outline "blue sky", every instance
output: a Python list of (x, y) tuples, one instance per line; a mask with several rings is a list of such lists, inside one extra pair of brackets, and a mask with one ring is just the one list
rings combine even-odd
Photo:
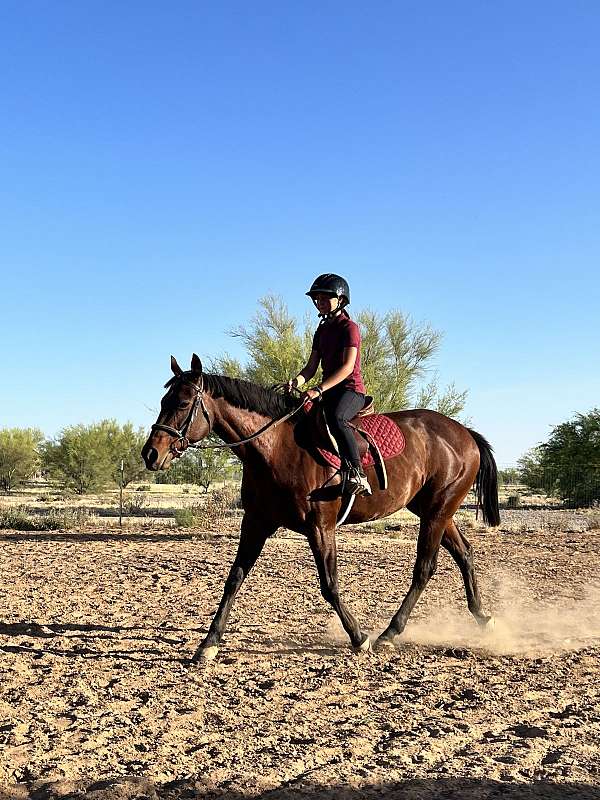
[(549, 434), (551, 426), (600, 403), (598, 302), (600, 166), (600, 6), (594, 2), (323, 2), (281, 3), (36, 2), (3, 0), (0, 30), (0, 264), (4, 341), (0, 387), (0, 426), (36, 425), (52, 436), (66, 425), (109, 417), (150, 425), (173, 352), (185, 364), (194, 350), (206, 360), (225, 351), (243, 355), (226, 331), (250, 319), (264, 293), (280, 294), (299, 318), (310, 308), (303, 293), (318, 272), (338, 271), (351, 282), (354, 308), (399, 309), (445, 333), (435, 365), (441, 381), (469, 390), (466, 412), (473, 426), (491, 440), (500, 463), (508, 464)]

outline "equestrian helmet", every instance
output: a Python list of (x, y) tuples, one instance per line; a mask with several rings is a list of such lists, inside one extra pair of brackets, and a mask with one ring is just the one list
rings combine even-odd
[(317, 277), (313, 282), (310, 289), (306, 294), (313, 299), (315, 294), (320, 293), (338, 297), (343, 301), (343, 305), (348, 305), (350, 302), (350, 292), (348, 283), (344, 278), (336, 274), (330, 273), (325, 273)]

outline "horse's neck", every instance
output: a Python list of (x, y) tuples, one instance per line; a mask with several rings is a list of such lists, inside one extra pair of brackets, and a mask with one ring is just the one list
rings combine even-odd
[[(271, 418), (257, 412), (239, 408), (232, 405), (224, 398), (218, 398), (213, 401), (214, 405), (214, 431), (226, 444), (233, 444), (238, 441), (250, 437), (270, 422)], [(243, 458), (250, 450), (266, 452), (272, 448), (272, 438), (276, 431), (267, 430), (253, 441), (232, 450), (238, 457)]]

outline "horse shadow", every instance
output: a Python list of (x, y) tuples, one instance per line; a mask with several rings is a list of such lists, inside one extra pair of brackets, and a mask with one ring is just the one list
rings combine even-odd
[(195, 541), (200, 537), (207, 538), (204, 533), (192, 532), (177, 532), (173, 531), (165, 532), (134, 533), (130, 532), (79, 532), (71, 533), (56, 531), (31, 531), (21, 532), (14, 533), (0, 533), (0, 542), (78, 542), (83, 543), (106, 542), (147, 542), (158, 543), (170, 541)]
[[(279, 787), (258, 793), (225, 788), (203, 788), (203, 775), (197, 779), (189, 778), (159, 783), (143, 778), (119, 777), (89, 783), (78, 781), (77, 792), (67, 797), (93, 796), (95, 800), (112, 800), (116, 797), (143, 797), (147, 800), (226, 800), (283, 800), (416, 800), (499, 800), (600, 800), (600, 787), (578, 782), (554, 783), (540, 780), (530, 783), (456, 777), (439, 777), (375, 783), (354, 787), (347, 784), (317, 784), (299, 777), (282, 783)], [(33, 788), (29, 795), (31, 800), (54, 800), (65, 796), (56, 785), (48, 784)], [(0, 790), (0, 800), (13, 800), (13, 796)]]
[[(20, 654), (24, 654), (35, 659), (51, 656), (68, 658), (105, 659), (113, 659), (143, 662), (186, 662), (179, 652), (186, 646), (188, 632), (174, 628), (162, 629), (160, 633), (143, 633), (146, 629), (134, 626), (112, 626), (93, 624), (54, 623), (44, 624), (33, 621), (20, 621), (11, 623), (0, 622), (0, 636), (19, 638), (19, 644), (5, 643), (0, 644), (0, 652)], [(127, 649), (118, 645), (124, 640), (143, 643), (146, 647)], [(177, 655), (170, 655), (157, 647), (157, 643), (177, 647)], [(103, 649), (94, 644), (99, 639), (111, 642), (118, 640), (117, 646)], [(45, 640), (39, 647), (27, 640), (34, 639)], [(65, 639), (75, 642), (71, 648), (64, 647)], [(51, 640), (62, 638), (61, 646), (54, 645)], [(176, 637), (166, 635), (167, 631), (173, 631), (180, 635)]]

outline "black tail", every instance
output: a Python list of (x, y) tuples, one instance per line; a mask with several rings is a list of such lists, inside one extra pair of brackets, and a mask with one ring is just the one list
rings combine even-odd
[(492, 449), (490, 445), (484, 437), (475, 431), (468, 429), (477, 444), (480, 454), (480, 466), (475, 481), (476, 506), (482, 509), (484, 522), (488, 525), (493, 527), (500, 525), (500, 518), (498, 502), (498, 489), (497, 468)]

